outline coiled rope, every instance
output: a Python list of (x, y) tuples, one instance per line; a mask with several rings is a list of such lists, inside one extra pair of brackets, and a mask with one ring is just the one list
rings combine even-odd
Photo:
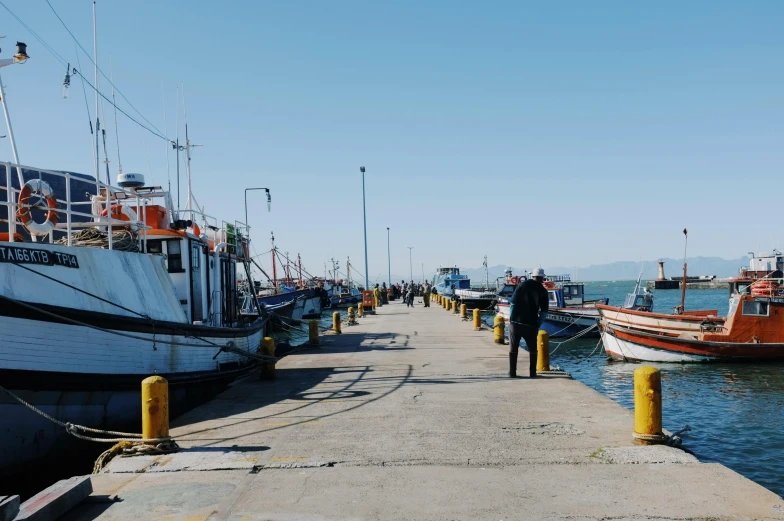
[[(90, 247), (108, 249), (109, 245), (108, 232), (104, 232), (95, 228), (86, 228), (71, 235), (71, 245), (79, 247)], [(112, 232), (112, 249), (121, 251), (132, 252), (139, 252), (137, 237), (133, 232), (124, 229), (120, 229)], [(64, 245), (68, 245), (68, 238), (67, 236), (55, 241), (55, 244)]]

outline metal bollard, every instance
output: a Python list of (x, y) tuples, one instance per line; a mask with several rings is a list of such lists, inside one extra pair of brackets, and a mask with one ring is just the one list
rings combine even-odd
[(318, 321), (312, 319), (309, 323), (309, 345), (319, 345), (319, 326)]
[[(275, 378), (275, 362), (270, 362), (264, 361), (261, 365), (260, 378), (266, 380), (270, 380)], [(264, 337), (261, 342), (261, 353), (266, 356), (275, 357), (275, 342), (273, 338), (269, 337)]]
[(356, 324), (356, 316), (353, 307), (349, 307), (348, 310), (347, 314), (348, 322), (349, 325), (353, 325)]
[(333, 331), (337, 334), (341, 334), (341, 324), (340, 313), (339, 311), (335, 311), (334, 313), (333, 311)]
[(537, 372), (544, 371), (550, 371), (549, 356), (549, 334), (543, 330), (539, 330), (537, 337)]
[(458, 304), (457, 300), (453, 300), (451, 304), (451, 309), (453, 314), (457, 314), (458, 312)]
[(462, 319), (467, 319), (467, 304), (463, 303), (460, 307), (460, 315)]
[(661, 381), (659, 369), (648, 366), (641, 366), (634, 371), (634, 390), (635, 418), (634, 437), (641, 443), (653, 443), (660, 442), (663, 437), (662, 426)]
[(168, 388), (168, 381), (160, 376), (152, 376), (143, 380), (141, 386), (142, 408), (142, 438), (147, 439), (163, 438), (169, 436), (169, 411)]
[(358, 303), (358, 315), (359, 317), (363, 317), (364, 315), (364, 306), (362, 302)]
[(473, 322), (474, 330), (477, 331), (481, 330), (481, 313), (479, 309), (478, 308), (473, 310)]
[(497, 315), (494, 319), (494, 342), (498, 344), (504, 344), (505, 323), (503, 317)]

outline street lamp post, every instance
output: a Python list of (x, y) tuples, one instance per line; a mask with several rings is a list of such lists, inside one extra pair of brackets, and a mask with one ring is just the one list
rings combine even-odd
[(412, 253), (412, 251), (414, 247), (409, 246), (408, 249), (409, 249), (410, 257), (410, 280), (413, 280)]
[(390, 289), (391, 287), (391, 263), (390, 242), (390, 229), (391, 228), (387, 227), (388, 237), (388, 282)]
[(267, 198), (267, 203), (268, 211), (272, 210), (271, 209), (271, 198), (270, 191), (268, 188), (259, 187), (255, 188), (245, 188), (245, 224), (249, 229), (248, 218), (247, 195), (247, 191), (258, 190), (265, 190)]
[(365, 167), (361, 165), (360, 170), (362, 177), (362, 186), (363, 208), (364, 243), (365, 263), (365, 287), (366, 291), (369, 287), (368, 266), (367, 235), (366, 213), (365, 196)]

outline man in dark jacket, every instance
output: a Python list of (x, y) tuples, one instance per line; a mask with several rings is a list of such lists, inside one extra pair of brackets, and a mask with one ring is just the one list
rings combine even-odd
[(529, 372), (531, 378), (536, 377), (537, 351), (537, 339), (538, 331), (549, 308), (548, 301), (548, 292), (542, 285), (545, 274), (541, 268), (537, 268), (532, 275), (532, 279), (525, 280), (517, 286), (511, 298), (510, 313), (510, 325), (509, 338), (510, 342), (509, 359), (510, 366), (509, 377), (517, 377), (516, 372), (520, 341), (524, 340), (528, 348), (530, 361)]

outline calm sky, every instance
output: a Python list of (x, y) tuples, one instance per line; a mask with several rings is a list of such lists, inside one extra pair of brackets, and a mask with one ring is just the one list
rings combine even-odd
[[(784, 142), (784, 2), (665, 1), (646, 4), (622, 1), (498, 2), (200, 1), (98, 1), (99, 64), (109, 75), (111, 55), (115, 83), (143, 115), (168, 136), (175, 137), (176, 89), (184, 81), (192, 141), (205, 145), (194, 152), (192, 185), (207, 213), (228, 221), (243, 220), (244, 187), (271, 187), (274, 205), (268, 214), (261, 192), (248, 195), (256, 251), (267, 251), (272, 230), (282, 251), (301, 253), (305, 267), (318, 274), (333, 255), (344, 265), (347, 255), (363, 271), (361, 164), (366, 166), (370, 282), (387, 273), (387, 227), (391, 227), (392, 273), (407, 274), (410, 245), (416, 273), (447, 263), (476, 268), (487, 254), (489, 264), (571, 266), (682, 255), (682, 227), (690, 228), (690, 255), (736, 258), (752, 250), (784, 246), (780, 210)], [(31, 61), (1, 70), (22, 164), (93, 173), (91, 139), (81, 82), (74, 76), (67, 101), (61, 96), (65, 66), (0, 6), (1, 56), (10, 57), (15, 40), (26, 41)], [(120, 149), (124, 171), (144, 173), (151, 182), (176, 185), (174, 157), (167, 159), (165, 142), (119, 115)], [(79, 66), (74, 43), (44, 0), (2, 1), (62, 57), (92, 80), (92, 66), (83, 54)], [(82, 44), (92, 51), (91, 0), (49, 0)], [(117, 174), (117, 156), (112, 108), (104, 102), (112, 173)], [(0, 157), (11, 160), (8, 138), (0, 140)], [(169, 126), (164, 128), (164, 94)], [(87, 93), (93, 119), (93, 93)]]

